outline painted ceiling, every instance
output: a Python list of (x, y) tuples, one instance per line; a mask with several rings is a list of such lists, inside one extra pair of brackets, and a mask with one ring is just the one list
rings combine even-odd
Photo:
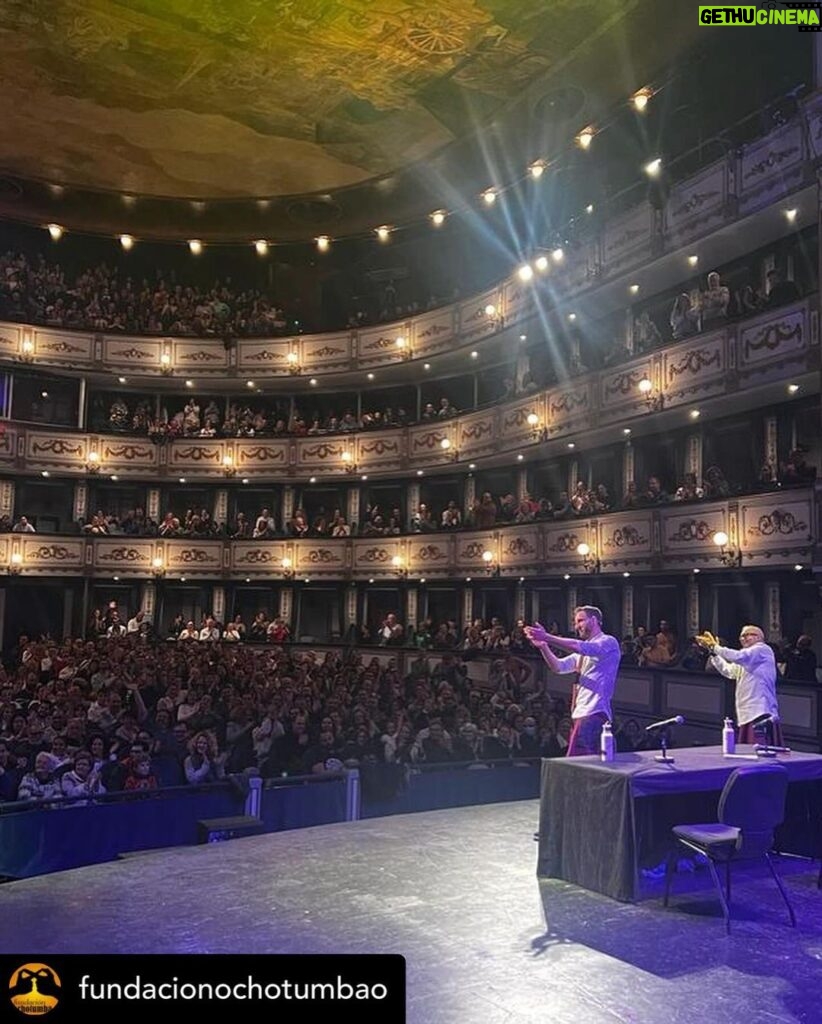
[(575, 53), (615, 25), (635, 0), (117, 0), (0, 0), (0, 172), (22, 179), (153, 196), (223, 199), (313, 193), (348, 187), (427, 160), (485, 126), (546, 76), (556, 75)]

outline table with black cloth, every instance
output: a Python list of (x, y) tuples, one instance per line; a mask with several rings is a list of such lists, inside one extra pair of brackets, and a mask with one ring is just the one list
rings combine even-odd
[(640, 899), (641, 867), (660, 864), (671, 844), (672, 825), (716, 821), (719, 794), (732, 771), (744, 765), (781, 763), (788, 771), (790, 784), (785, 824), (777, 835), (777, 847), (783, 851), (818, 856), (817, 839), (810, 834), (819, 817), (818, 797), (822, 778), (822, 755), (795, 752), (768, 759), (756, 759), (752, 747), (741, 746), (736, 750), (740, 757), (723, 757), (721, 747), (704, 747), (673, 750), (674, 764), (658, 764), (654, 750), (617, 754), (614, 762), (602, 763), (598, 756), (543, 759), (541, 775), (538, 876), (565, 880), (626, 902)]

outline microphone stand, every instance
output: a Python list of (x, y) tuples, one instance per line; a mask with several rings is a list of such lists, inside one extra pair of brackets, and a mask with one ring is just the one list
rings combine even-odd
[(660, 730), (660, 745), (661, 753), (656, 755), (654, 759), (657, 763), (670, 764), (675, 763), (675, 758), (668, 754), (668, 746), (671, 736), (671, 726), (666, 726)]

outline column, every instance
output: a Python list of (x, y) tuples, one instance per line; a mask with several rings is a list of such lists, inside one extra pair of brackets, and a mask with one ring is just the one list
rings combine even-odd
[(279, 616), (287, 624), (292, 628), (292, 634), (295, 625), (292, 621), (293, 613), (293, 589), (290, 587), (283, 587), (280, 591)]
[(523, 379), (530, 370), (530, 358), (528, 352), (520, 348), (517, 353), (515, 376), (515, 383), (517, 394), (521, 389)]
[(212, 601), (211, 614), (217, 622), (225, 623), (225, 588), (221, 585), (214, 585), (212, 593)]
[(576, 458), (570, 460), (568, 467), (567, 490), (569, 497), (573, 494), (579, 478), (579, 473), (578, 462)]
[(216, 523), (225, 525), (228, 520), (228, 492), (226, 488), (221, 488), (215, 491), (213, 513), (212, 511), (213, 518)]
[(634, 588), (632, 584), (626, 583), (623, 588), (622, 599), (622, 636), (633, 635), (634, 629)]
[(702, 628), (700, 622), (700, 609), (698, 577), (692, 574), (687, 580), (686, 611), (686, 632), (689, 637), (694, 636), (701, 632)]
[(154, 488), (150, 487), (147, 492), (146, 505), (146, 516), (159, 524), (160, 518), (160, 492), (159, 488)]
[(520, 502), (528, 491), (528, 483), (527, 481), (528, 471), (526, 467), (522, 467), (518, 469), (517, 480), (517, 497)]
[(515, 593), (514, 619), (526, 619), (526, 596), (524, 584), (518, 584)]
[(471, 473), (465, 478), (464, 499), (464, 503), (466, 510), (476, 498), (476, 479)]
[(407, 507), (405, 511), (406, 522), (410, 522), (411, 517), (418, 508), (420, 503), (420, 484), (415, 482), (407, 483), (406, 492)]
[[(405, 627), (407, 631), (411, 625), (416, 627), (419, 623), (418, 610), (418, 600), (419, 594), (417, 586), (409, 586), (406, 591)], [(412, 638), (406, 633), (406, 642), (410, 642)]]
[(84, 377), (79, 380), (78, 411), (78, 429), (85, 429), (86, 423), (86, 409), (87, 383)]
[(473, 620), (473, 601), (474, 593), (472, 585), (465, 585), (463, 592), (462, 612), (463, 622), (463, 626), (469, 626)]
[(142, 583), (140, 594), (140, 610), (144, 611), (146, 618), (154, 623), (155, 631), (159, 631), (159, 623), (154, 622), (156, 610), (156, 584), (152, 581)]
[(358, 591), (355, 585), (346, 589), (345, 596), (345, 628), (347, 634), (352, 628), (357, 626), (357, 607)]
[(15, 483), (12, 481), (2, 481), (0, 484), (0, 515), (5, 515), (12, 519), (14, 514), (15, 490)]
[(763, 453), (763, 462), (770, 466), (773, 480), (777, 480), (779, 469), (778, 436), (777, 416), (772, 415), (765, 417), (764, 426)]
[(686, 472), (693, 473), (698, 483), (701, 482), (703, 474), (703, 442), (702, 433), (698, 432), (687, 437), (686, 448)]
[(360, 502), (361, 496), (359, 487), (352, 486), (347, 489), (346, 502), (346, 514), (347, 520), (350, 525), (358, 524), (360, 520)]
[(85, 480), (79, 480), (75, 482), (74, 490), (72, 517), (74, 524), (86, 520), (88, 513), (87, 502), (88, 504), (88, 487)]
[(282, 496), (281, 525), (284, 527), (287, 522), (293, 517), (294, 511), (294, 487), (287, 485), (283, 489)]
[(623, 451), (623, 470), (622, 474), (623, 494), (627, 493), (629, 484), (635, 482), (635, 451), (630, 441), (627, 442)]
[(566, 606), (566, 628), (572, 629), (574, 618), (574, 609), (578, 606), (577, 589), (575, 585), (568, 586)]
[(634, 356), (634, 320), (633, 309), (630, 307), (625, 310), (624, 333), (625, 348), (629, 356)]
[(781, 595), (779, 582), (774, 581), (767, 581), (765, 585), (765, 599), (766, 621), (763, 625), (767, 641), (772, 642), (778, 641), (782, 636), (781, 617)]

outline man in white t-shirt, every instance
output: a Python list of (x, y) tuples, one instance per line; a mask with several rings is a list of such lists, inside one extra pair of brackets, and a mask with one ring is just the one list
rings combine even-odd
[[(621, 657), (621, 648), (617, 639), (603, 632), (601, 610), (593, 606), (580, 606), (574, 610), (574, 626), (579, 639), (556, 636), (548, 633), (539, 623), (525, 628), (525, 633), (552, 670), (557, 674), (578, 673), (578, 678), (572, 702), (573, 727), (565, 756), (579, 756), (599, 753), (600, 734), (604, 723), (613, 719), (611, 704)], [(570, 655), (559, 659), (550, 649), (551, 645), (570, 651)]]
[(129, 620), (127, 626), (127, 633), (130, 634), (139, 633), (145, 616), (145, 612), (141, 610), (136, 613), (134, 617)]

